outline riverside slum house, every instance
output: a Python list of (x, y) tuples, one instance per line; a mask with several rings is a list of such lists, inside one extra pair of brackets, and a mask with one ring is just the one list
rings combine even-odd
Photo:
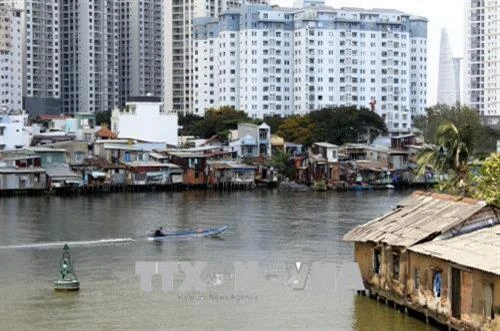
[(369, 292), (370, 296), (394, 303), (395, 307), (403, 307), (410, 312), (429, 321), (457, 329), (484, 330), (500, 330), (499, 316), (500, 312), (500, 234), (499, 209), (482, 201), (440, 194), (415, 192), (388, 214), (356, 227), (344, 236), (345, 241), (354, 242), (354, 257), (358, 264), (365, 287)]
[(338, 145), (336, 145), (325, 142), (315, 142), (308, 151), (308, 156), (307, 161), (299, 156), (295, 158), (295, 164), (298, 165), (298, 178), (303, 178), (304, 165), (309, 165), (306, 169), (308, 173), (306, 176), (308, 176), (307, 182), (312, 183), (319, 189), (325, 189), (333, 182), (338, 182), (339, 180)]
[[(95, 155), (102, 158), (108, 163), (115, 166), (120, 165), (125, 168), (125, 178), (121, 179), (122, 183), (120, 184), (132, 187), (142, 187), (154, 185), (172, 186), (176, 184), (180, 184), (180, 179), (182, 176), (182, 169), (176, 165), (165, 161), (160, 157), (159, 159), (156, 150), (163, 150), (166, 146), (165, 144), (151, 143), (134, 143), (129, 140), (100, 140), (95, 143)], [(115, 183), (120, 177), (114, 176)], [(122, 175), (122, 170), (117, 172)], [(117, 169), (115, 167), (115, 174)]]
[(45, 173), (46, 177), (45, 181), (46, 185), (45, 189), (49, 191), (74, 191), (81, 187), (83, 183), (80, 176), (72, 170), (68, 164), (68, 155), (75, 155), (73, 154), (68, 154), (66, 149), (48, 147), (45, 146), (41, 147), (31, 147), (23, 149), (0, 152), (0, 159), (15, 159), (32, 158), (35, 160), (33, 164), (38, 170), (42, 169)]
[(246, 189), (255, 187), (255, 179), (256, 167), (229, 160), (211, 160), (207, 162), (208, 179), (207, 177), (209, 187), (213, 188), (222, 189), (230, 188), (233, 189), (244, 188)]
[(256, 165), (255, 181), (258, 186), (262, 186), (273, 187), (277, 185), (278, 177), (273, 167), (267, 164), (268, 159), (272, 157), (272, 152), (271, 129), (265, 122), (259, 125), (248, 123), (239, 123), (237, 130), (231, 130), (228, 136), (228, 147), (231, 152), (235, 152), (237, 156), (247, 160), (246, 162)]
[(46, 191), (46, 182), (47, 178), (45, 169), (41, 168), (41, 158), (37, 155), (18, 155), (7, 158), (0, 158), (0, 194), (11, 194), (21, 192), (30, 192), (34, 193)]
[(397, 150), (381, 147), (377, 147), (369, 145), (349, 143), (344, 145), (339, 148), (339, 153), (343, 155), (346, 161), (341, 170), (345, 175), (346, 179), (350, 184), (357, 183), (364, 183), (376, 187), (392, 183), (395, 184), (400, 184), (404, 174), (411, 171), (408, 166), (408, 151)]

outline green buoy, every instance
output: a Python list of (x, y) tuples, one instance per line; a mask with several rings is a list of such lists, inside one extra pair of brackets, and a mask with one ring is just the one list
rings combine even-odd
[(63, 249), (63, 253), (60, 264), (59, 278), (54, 281), (54, 289), (57, 291), (79, 291), (80, 283), (75, 274), (73, 270), (73, 267), (71, 263), (71, 259), (69, 251), (69, 247), (66, 243)]

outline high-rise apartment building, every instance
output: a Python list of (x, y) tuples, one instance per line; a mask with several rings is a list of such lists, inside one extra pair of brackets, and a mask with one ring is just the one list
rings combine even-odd
[(22, 81), (23, 77), (23, 35), (21, 11), (6, 4), (0, 3), (0, 110), (11, 110), (18, 111), (23, 109)]
[(438, 84), (437, 103), (440, 104), (453, 105), (460, 101), (459, 82), (460, 62), (453, 58), (452, 52), (447, 31), (444, 27), (441, 32), (441, 39), (440, 50), (439, 65)]
[(164, 2), (164, 62), (165, 66), (164, 71), (164, 99), (166, 109), (181, 112), (192, 112), (194, 99), (193, 84), (193, 78), (195, 74), (196, 66), (194, 66), (195, 56), (194, 52), (193, 29), (193, 19), (203, 17), (211, 17), (215, 18), (220, 14), (232, 8), (236, 8), (241, 7), (242, 3), (249, 4), (267, 3), (269, 0), (172, 0)]
[(412, 16), (396, 10), (366, 10), (351, 8), (336, 9), (322, 6), (310, 6), (300, 9), (293, 9), (256, 5), (246, 5), (240, 9), (226, 12), (217, 19), (209, 18), (197, 20), (194, 32), (194, 113), (202, 115), (207, 108), (229, 106), (244, 110), (253, 117), (260, 118), (267, 115), (282, 115), (303, 114), (321, 108), (346, 105), (361, 107), (371, 107), (386, 121), (389, 131), (394, 135), (410, 132), (412, 124), (412, 116), (424, 114), (427, 100), (427, 22), (425, 18)]
[(61, 16), (60, 20), (61, 38), (62, 100), (62, 112), (66, 113), (83, 112), (95, 112), (111, 110), (119, 106), (119, 2), (112, 0), (98, 0), (83, 4), (80, 0), (64, 0), (60, 6)]
[(145, 0), (141, 1), (131, 0), (123, 0), (120, 10), (120, 81), (121, 79), (120, 90), (121, 100), (120, 104), (124, 105), (126, 100), (130, 96), (144, 96), (148, 94), (159, 97), (163, 97), (163, 9), (164, 0)]
[(477, 110), (487, 125), (500, 125), (500, 54), (499, 50), (500, 44), (500, 26), (499, 22), (500, 16), (500, 0), (467, 0), (465, 7), (465, 41), (464, 64), (464, 75), (465, 103)]
[(30, 114), (34, 116), (40, 113), (52, 113), (57, 114), (61, 112), (61, 91), (60, 40), (60, 6), (59, 1), (49, 0), (32, 0), (30, 1), (18, 1), (17, 6), (23, 10), (24, 16), (25, 59), (24, 76), (24, 107)]

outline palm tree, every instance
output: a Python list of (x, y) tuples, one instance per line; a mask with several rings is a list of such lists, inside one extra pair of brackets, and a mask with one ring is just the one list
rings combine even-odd
[(440, 126), (436, 136), (437, 146), (429, 148), (422, 153), (418, 160), (419, 174), (423, 174), (426, 167), (430, 166), (442, 174), (448, 175), (448, 182), (445, 184), (444, 189), (463, 194), (466, 193), (469, 175), (469, 166), (468, 162), (473, 149), (473, 144), (472, 131), (467, 127), (460, 130), (452, 123), (447, 123)]
[(281, 150), (277, 150), (270, 162), (273, 167), (278, 170), (279, 174), (285, 178), (294, 179), (295, 175), (295, 170), (292, 159), (291, 154)]

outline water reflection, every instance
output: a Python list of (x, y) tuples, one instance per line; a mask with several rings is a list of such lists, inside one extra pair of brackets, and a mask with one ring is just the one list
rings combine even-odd
[(362, 331), (384, 330), (391, 331), (410, 330), (433, 331), (438, 330), (426, 324), (403, 313), (397, 311), (390, 307), (364, 296), (356, 296), (354, 302), (354, 309), (353, 330)]

